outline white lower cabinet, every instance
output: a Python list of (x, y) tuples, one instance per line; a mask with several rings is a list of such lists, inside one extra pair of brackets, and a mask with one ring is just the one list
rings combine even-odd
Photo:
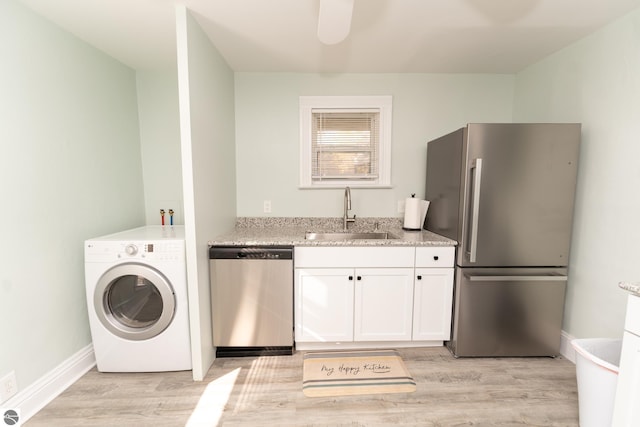
[(295, 338), (297, 345), (305, 343), (312, 345), (323, 343), (331, 344), (348, 343), (354, 346), (388, 342), (409, 345), (413, 343), (424, 345), (429, 342), (435, 344), (449, 338), (450, 330), (453, 283), (453, 247), (423, 248), (403, 247), (295, 247)]
[(301, 342), (333, 342), (410, 340), (412, 328), (413, 268), (327, 269), (316, 268), (310, 269), (296, 269), (295, 292), (295, 315), (296, 319), (295, 340)]
[(612, 426), (615, 427), (635, 427), (640, 425), (640, 372), (640, 296), (633, 295), (629, 295), (628, 300), (620, 362)]
[(640, 400), (640, 337), (629, 332), (625, 331), (623, 335), (623, 341), (615, 402), (613, 420), (613, 426), (618, 427), (637, 427), (640, 423), (640, 407), (638, 403)]
[(413, 329), (412, 340), (417, 341), (429, 341), (434, 340), (443, 341), (450, 340), (452, 311), (455, 247), (417, 247), (416, 251), (415, 266), (415, 284), (413, 314)]

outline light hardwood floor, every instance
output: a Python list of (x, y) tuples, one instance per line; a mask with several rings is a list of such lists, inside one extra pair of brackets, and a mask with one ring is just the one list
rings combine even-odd
[(190, 372), (117, 374), (90, 371), (24, 425), (28, 427), (49, 426), (132, 426), (139, 427), (186, 426), (390, 426), (578, 426), (578, 410), (575, 365), (562, 358), (491, 358), (454, 359), (444, 347), (400, 350), (407, 368), (417, 382), (417, 392), (408, 393), (319, 398), (305, 397), (302, 392), (302, 351), (290, 356), (237, 358), (217, 358), (203, 382), (193, 382)]

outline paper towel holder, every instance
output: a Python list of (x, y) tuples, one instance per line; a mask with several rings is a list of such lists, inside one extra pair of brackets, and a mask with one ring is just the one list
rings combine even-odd
[(429, 206), (429, 202), (425, 200), (420, 200), (415, 198), (415, 193), (411, 193), (411, 198), (407, 198), (405, 202), (405, 211), (403, 229), (407, 231), (421, 231), (423, 228), (426, 215)]

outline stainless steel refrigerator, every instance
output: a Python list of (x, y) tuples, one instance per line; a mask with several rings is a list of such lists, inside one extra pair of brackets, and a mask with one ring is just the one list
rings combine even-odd
[(555, 356), (559, 354), (573, 216), (581, 128), (580, 124), (469, 124), (459, 130), (429, 142), (427, 146), (426, 199), (431, 202), (425, 223), (426, 229), (458, 241), (454, 293), (454, 307), (451, 340), (446, 343), (455, 356)]

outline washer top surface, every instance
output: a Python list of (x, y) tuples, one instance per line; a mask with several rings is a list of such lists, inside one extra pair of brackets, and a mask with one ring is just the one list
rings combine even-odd
[(149, 225), (107, 235), (90, 239), (92, 241), (129, 241), (174, 240), (184, 240), (185, 234), (183, 225), (164, 226), (160, 225)]

